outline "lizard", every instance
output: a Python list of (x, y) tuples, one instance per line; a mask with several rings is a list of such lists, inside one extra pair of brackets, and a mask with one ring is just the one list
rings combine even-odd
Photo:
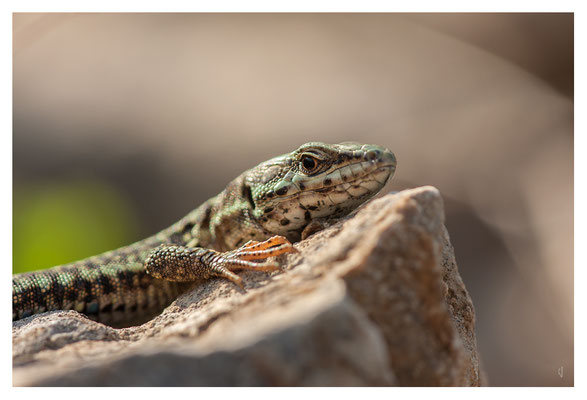
[(395, 171), (397, 162), (394, 153), (381, 146), (347, 142), (336, 144), (309, 142), (290, 153), (273, 158), (246, 171), (229, 183), (221, 193), (213, 197), (169, 227), (154, 235), (130, 245), (76, 262), (43, 270), (12, 275), (13, 321), (52, 310), (76, 310), (97, 321), (116, 327), (136, 325), (150, 319), (195, 284), (214, 277), (225, 278), (243, 288), (242, 278), (234, 272), (239, 270), (274, 271), (281, 268), (271, 257), (296, 251), (292, 244), (303, 239), (348, 214), (380, 191)]

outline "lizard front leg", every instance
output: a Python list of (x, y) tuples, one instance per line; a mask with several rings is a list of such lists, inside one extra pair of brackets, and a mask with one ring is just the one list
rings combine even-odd
[(228, 252), (218, 252), (214, 250), (204, 248), (167, 245), (163, 245), (153, 250), (148, 257), (145, 263), (146, 271), (155, 278), (171, 281), (194, 281), (207, 279), (213, 277), (220, 277), (225, 278), (242, 287), (242, 279), (232, 271), (238, 270), (273, 271), (281, 269), (277, 263), (268, 261), (260, 262), (253, 261), (264, 260), (270, 257), (296, 251), (292, 244), (285, 238), (281, 236), (275, 236), (262, 242), (251, 241), (239, 248)]

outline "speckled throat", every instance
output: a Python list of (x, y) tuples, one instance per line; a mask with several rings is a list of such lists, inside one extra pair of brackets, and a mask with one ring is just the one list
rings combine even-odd
[(137, 243), (77, 262), (42, 271), (13, 275), (13, 320), (51, 310), (74, 309), (96, 320), (116, 326), (126, 326), (144, 321), (159, 312), (176, 297), (190, 287), (192, 281), (201, 281), (218, 275), (241, 285), (240, 277), (232, 272), (239, 269), (270, 271), (276, 268), (275, 264), (264, 260), (271, 256), (293, 251), (291, 243), (349, 213), (381, 190), (396, 169), (396, 159), (392, 152), (380, 146), (348, 142), (337, 144), (311, 142), (301, 146), (293, 152), (276, 157), (246, 171), (227, 185), (224, 191), (209, 200), (167, 229)]

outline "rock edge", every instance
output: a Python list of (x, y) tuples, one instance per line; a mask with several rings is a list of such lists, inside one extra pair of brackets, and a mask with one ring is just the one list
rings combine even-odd
[(243, 274), (246, 292), (240, 291), (228, 282), (212, 280), (181, 296), (158, 317), (140, 326), (117, 330), (94, 322), (73, 311), (56, 311), (35, 316), (13, 323), (13, 384), (17, 386), (480, 386), (482, 381), (476, 344), (474, 307), (458, 271), (453, 250), (445, 227), (442, 197), (434, 187), (422, 187), (391, 194), (369, 202), (347, 218), (295, 245), (300, 252), (279, 257), (285, 271), (269, 275), (249, 272)]

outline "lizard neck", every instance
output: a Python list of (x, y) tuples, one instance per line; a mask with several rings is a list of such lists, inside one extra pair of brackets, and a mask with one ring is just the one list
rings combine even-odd
[(253, 212), (254, 204), (251, 197), (250, 189), (245, 182), (244, 174), (229, 183), (224, 191), (214, 198), (208, 230), (210, 238), (210, 245), (214, 248), (224, 251), (230, 250), (241, 246), (250, 240), (262, 241), (273, 235), (261, 226), (257, 221)]
[(253, 213), (253, 205), (248, 186), (244, 184), (246, 179), (242, 176), (229, 183), (224, 191), (209, 200), (187, 215), (183, 219), (173, 226), (171, 235), (179, 239), (171, 241), (185, 245), (210, 248), (220, 251), (227, 251), (239, 247), (250, 240), (262, 241), (273, 235), (261, 226), (256, 220)]

